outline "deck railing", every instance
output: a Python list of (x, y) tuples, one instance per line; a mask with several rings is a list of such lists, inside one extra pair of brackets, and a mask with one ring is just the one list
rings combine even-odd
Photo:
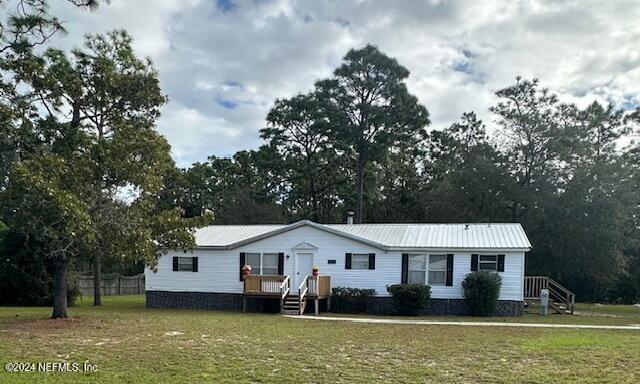
[(257, 294), (265, 294), (282, 295), (285, 288), (288, 292), (289, 287), (289, 277), (282, 275), (249, 275), (244, 277), (244, 293)]
[(574, 312), (575, 302), (575, 294), (567, 289), (557, 282), (549, 277), (545, 276), (525, 276), (524, 285), (524, 296), (525, 300), (535, 300), (540, 299), (542, 289), (547, 289), (549, 292), (549, 296), (550, 300), (564, 304), (568, 310), (572, 313)]
[(309, 276), (305, 276), (305, 277), (300, 285), (299, 284), (298, 291), (299, 292), (298, 299), (298, 305), (299, 311), (298, 315), (303, 315), (306, 303), (305, 297), (309, 291), (308, 281), (309, 283)]
[(330, 276), (308, 276), (307, 278), (308, 282), (307, 285), (309, 288), (309, 295), (315, 296), (326, 297), (330, 295), (331, 291), (331, 285)]

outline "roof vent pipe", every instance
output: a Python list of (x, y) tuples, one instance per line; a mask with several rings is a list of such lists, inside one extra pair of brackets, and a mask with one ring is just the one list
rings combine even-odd
[(354, 222), (354, 211), (350, 210), (348, 211), (347, 212), (347, 218), (346, 222), (348, 225), (352, 225)]

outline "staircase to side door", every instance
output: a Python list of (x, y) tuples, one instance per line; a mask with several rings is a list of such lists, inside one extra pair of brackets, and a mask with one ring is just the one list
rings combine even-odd
[(555, 312), (559, 314), (573, 314), (575, 305), (575, 294), (549, 277), (545, 276), (525, 276), (524, 285), (524, 298), (527, 303), (538, 304), (541, 296), (541, 291), (546, 288), (549, 292), (549, 307)]

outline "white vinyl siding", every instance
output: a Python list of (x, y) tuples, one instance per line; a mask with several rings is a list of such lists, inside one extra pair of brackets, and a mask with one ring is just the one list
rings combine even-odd
[[(146, 289), (160, 291), (241, 293), (243, 289), (243, 282), (239, 280), (239, 259), (241, 251), (247, 254), (244, 262), (249, 262), (249, 254), (275, 254), (284, 251), (284, 275), (296, 276), (294, 247), (305, 242), (314, 246), (314, 263), (320, 267), (320, 275), (330, 276), (332, 287), (342, 286), (356, 288), (375, 289), (377, 296), (388, 296), (386, 286), (401, 283), (402, 263), (402, 251), (386, 251), (307, 226), (303, 226), (287, 232), (230, 250), (197, 249), (190, 253), (198, 258), (198, 274), (172, 273), (172, 261), (174, 256), (185, 256), (182, 251), (169, 251), (158, 259), (157, 274), (145, 268)], [(426, 250), (420, 254), (429, 254), (440, 255), (454, 253), (453, 286), (433, 285), (431, 297), (435, 299), (463, 299), (461, 283), (465, 276), (470, 273), (472, 253), (482, 253), (482, 250)], [(500, 296), (500, 300), (523, 300), (522, 288), (524, 269), (524, 252), (499, 249), (496, 253), (505, 254), (505, 271), (501, 274), (503, 281)], [(372, 270), (344, 269), (346, 253), (367, 255), (371, 253), (376, 253), (376, 268)], [(277, 269), (277, 257), (267, 256), (274, 263), (262, 265), (273, 271)], [(336, 264), (329, 264), (329, 260), (336, 260)]]

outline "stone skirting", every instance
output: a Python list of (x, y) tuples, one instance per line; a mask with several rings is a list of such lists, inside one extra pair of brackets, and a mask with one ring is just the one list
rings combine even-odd
[[(466, 304), (464, 299), (433, 299), (429, 299), (429, 307), (420, 313), (422, 315), (453, 315), (455, 316), (467, 314)], [(367, 313), (379, 315), (389, 315), (394, 313), (394, 311), (391, 297), (374, 297), (369, 299), (367, 306)], [(524, 312), (524, 301), (499, 300), (494, 316), (521, 316)]]
[[(146, 291), (146, 306), (150, 308), (177, 308), (242, 311), (243, 303), (243, 294), (237, 293), (176, 292), (164, 291)], [(427, 309), (420, 314), (425, 315), (466, 315), (467, 313), (464, 299), (435, 299), (431, 298)], [(278, 312), (280, 303), (277, 299), (269, 299), (253, 297), (246, 297), (247, 311), (256, 312)], [(372, 297), (367, 304), (367, 313), (377, 315), (388, 315), (394, 313), (391, 297)], [(498, 304), (495, 316), (518, 316), (524, 313), (524, 303), (520, 301), (500, 300)], [(313, 303), (308, 303), (307, 312), (313, 308)], [(322, 312), (327, 303), (320, 303)]]
[[(184, 292), (158, 291), (146, 291), (146, 306), (149, 308), (176, 308), (197, 309), (242, 311), (243, 305), (243, 294), (235, 293)], [(276, 299), (267, 299), (251, 297), (246, 297), (246, 311), (257, 312), (279, 312), (279, 301)]]

